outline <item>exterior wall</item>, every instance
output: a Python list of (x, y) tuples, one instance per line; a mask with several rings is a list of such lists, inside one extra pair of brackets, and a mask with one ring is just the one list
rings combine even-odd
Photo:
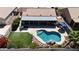
[(75, 24), (73, 20), (72, 20), (70, 24), (71, 27), (74, 27), (74, 23)]
[(8, 37), (12, 30), (12, 29), (11, 25), (6, 32), (5, 35), (5, 37)]
[(68, 10), (69, 9), (65, 8), (62, 15), (65, 19), (65, 22), (66, 20), (68, 24), (70, 24), (72, 20)]
[(75, 23), (71, 17), (69, 12), (68, 9), (69, 8), (65, 8), (62, 15), (67, 23), (72, 27), (74, 28), (78, 28), (79, 27), (79, 23)]
[(6, 37), (8, 37), (11, 31), (11, 27), (12, 29), (11, 25), (7, 25), (2, 28), (0, 28), (0, 34)]
[(5, 23), (9, 25), (10, 23), (11, 25), (13, 21), (12, 17), (13, 19), (13, 15), (9, 15), (5, 22)]

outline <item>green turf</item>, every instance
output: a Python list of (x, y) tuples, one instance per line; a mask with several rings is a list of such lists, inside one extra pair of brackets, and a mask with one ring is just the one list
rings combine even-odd
[(10, 41), (7, 46), (9, 48), (26, 48), (31, 46), (32, 44), (32, 35), (26, 32), (12, 32), (9, 37), (9, 41)]

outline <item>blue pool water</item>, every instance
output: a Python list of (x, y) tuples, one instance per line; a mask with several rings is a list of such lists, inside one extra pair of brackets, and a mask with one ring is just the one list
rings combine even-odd
[(48, 32), (44, 30), (39, 30), (38, 29), (37, 34), (44, 42), (54, 41), (57, 42), (61, 41), (61, 35), (59, 33), (55, 32)]

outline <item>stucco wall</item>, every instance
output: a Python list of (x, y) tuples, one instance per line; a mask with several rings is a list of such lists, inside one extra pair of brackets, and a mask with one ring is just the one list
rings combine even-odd
[(0, 34), (6, 37), (8, 37), (11, 31), (11, 25), (7, 25), (2, 28), (0, 28)]
[(5, 22), (5, 20), (1, 18), (0, 19), (0, 24), (4, 24)]
[(67, 8), (65, 8), (62, 15), (63, 15), (63, 16), (67, 22), (69, 24), (70, 24), (72, 20), (69, 12)]
[(8, 37), (12, 30), (11, 24), (10, 26), (7, 31), (6, 30), (5, 36)]

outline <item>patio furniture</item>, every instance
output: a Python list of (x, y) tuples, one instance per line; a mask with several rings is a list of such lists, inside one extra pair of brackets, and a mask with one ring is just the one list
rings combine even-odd
[(65, 33), (65, 29), (61, 28), (58, 30), (60, 33)]
[(22, 30), (27, 30), (28, 26), (21, 26), (20, 28), (20, 32)]
[(59, 26), (65, 29), (67, 28), (67, 26), (65, 22), (61, 22), (60, 21)]
[(60, 27), (59, 22), (57, 22), (56, 21), (55, 26)]

